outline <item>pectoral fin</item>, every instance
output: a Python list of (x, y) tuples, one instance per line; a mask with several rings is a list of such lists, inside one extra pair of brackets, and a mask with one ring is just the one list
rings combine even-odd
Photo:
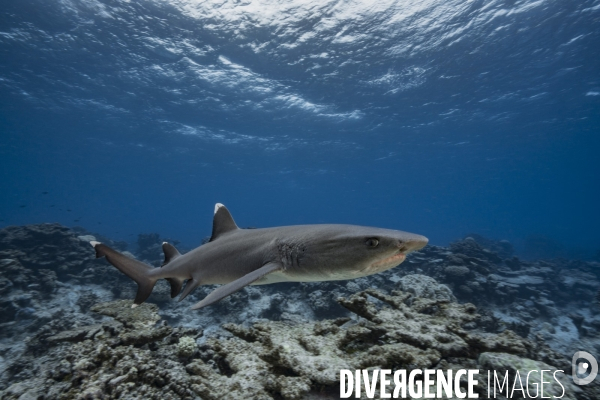
[(212, 304), (222, 299), (227, 296), (236, 292), (246, 286), (251, 284), (264, 276), (268, 274), (282, 269), (282, 265), (278, 263), (268, 263), (262, 267), (236, 280), (222, 286), (221, 286), (212, 292), (201, 301), (194, 305), (191, 309), (198, 309)]

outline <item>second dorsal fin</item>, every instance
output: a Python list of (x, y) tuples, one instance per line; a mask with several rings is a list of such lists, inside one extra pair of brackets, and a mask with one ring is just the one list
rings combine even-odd
[(177, 249), (172, 245), (166, 242), (163, 242), (162, 247), (164, 254), (165, 259), (161, 267), (167, 264), (177, 257), (181, 256), (181, 255)]
[(228, 232), (239, 229), (230, 213), (224, 205), (218, 202), (215, 206), (212, 233), (210, 241), (214, 241), (221, 235)]

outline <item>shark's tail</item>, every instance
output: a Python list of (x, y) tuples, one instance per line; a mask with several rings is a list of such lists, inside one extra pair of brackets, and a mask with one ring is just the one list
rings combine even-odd
[(158, 279), (150, 276), (149, 272), (155, 268), (131, 258), (130, 258), (107, 246), (97, 241), (91, 241), (90, 243), (94, 248), (96, 252), (96, 258), (106, 257), (109, 262), (118, 269), (132, 279), (138, 284), (138, 290), (132, 308), (142, 304), (150, 295)]

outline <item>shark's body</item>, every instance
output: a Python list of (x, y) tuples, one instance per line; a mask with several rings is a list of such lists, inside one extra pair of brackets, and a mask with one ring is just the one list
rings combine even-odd
[(218, 203), (215, 208), (212, 237), (209, 242), (183, 255), (167, 242), (163, 243), (165, 262), (161, 268), (153, 268), (136, 260), (131, 259), (99, 242), (90, 242), (95, 249), (97, 257), (106, 256), (109, 262), (138, 283), (138, 290), (133, 306), (140, 304), (146, 300), (158, 279), (167, 279), (171, 284), (171, 297), (177, 296), (186, 280), (187, 282), (180, 301), (200, 284), (224, 284), (191, 308), (196, 309), (211, 304), (248, 285), (266, 284), (278, 282), (301, 282), (351, 279), (377, 273), (394, 267), (404, 261), (406, 254), (424, 247), (428, 241), (424, 236), (393, 230), (350, 225), (339, 225), (331, 224), (290, 226), (259, 229), (239, 229), (227, 209)]

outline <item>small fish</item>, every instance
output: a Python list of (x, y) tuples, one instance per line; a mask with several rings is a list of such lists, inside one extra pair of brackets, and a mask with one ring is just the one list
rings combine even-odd
[(49, 192), (45, 191), (41, 193), (44, 195), (49, 194), (47, 193)]
[(23, 208), (27, 207), (27, 205), (21, 205), (18, 207)]

